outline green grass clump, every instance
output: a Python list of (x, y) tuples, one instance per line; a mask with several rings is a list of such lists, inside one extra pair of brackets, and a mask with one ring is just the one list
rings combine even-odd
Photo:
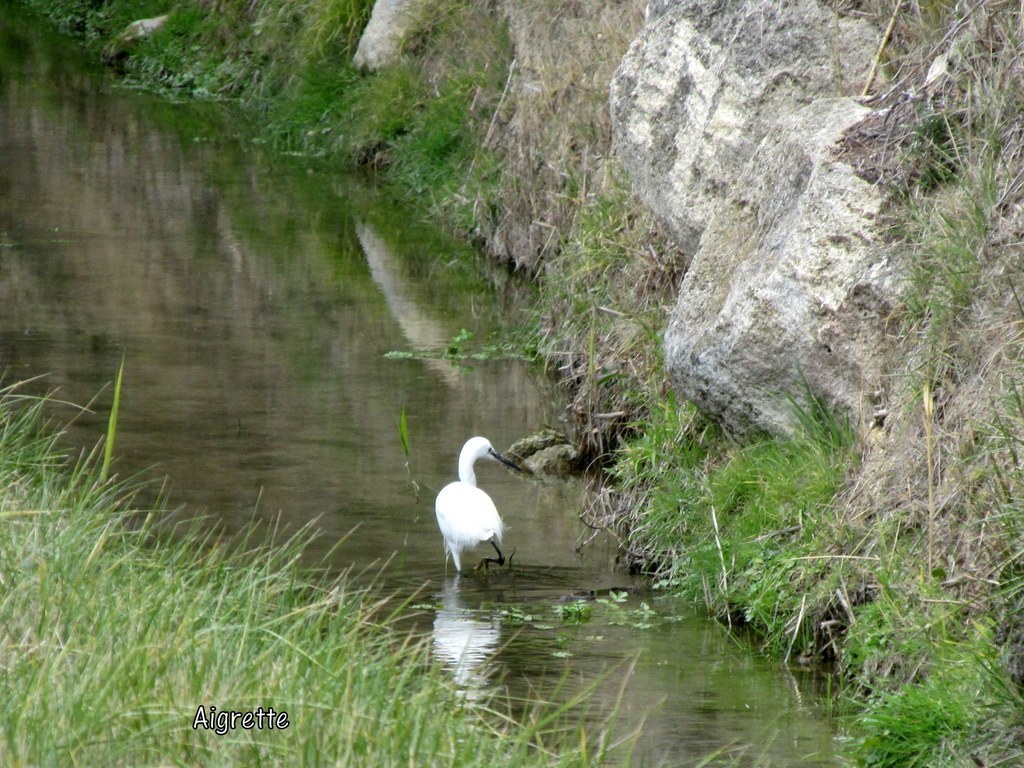
[(997, 185), (994, 165), (988, 162), (981, 166), (974, 166), (970, 178), (963, 178), (954, 187), (943, 190), (937, 198), (911, 205), (915, 256), (906, 295), (907, 320), (923, 338), (933, 359), (939, 359), (949, 351), (968, 319), (968, 312), (978, 295), (986, 261), (990, 254), (995, 233), (1000, 192)]
[[(853, 758), (864, 766), (956, 766), (971, 754), (995, 760), (1021, 757), (1018, 740), (1023, 732), (1024, 622), (1016, 620), (1024, 592), (1013, 565), (1005, 576), (1006, 612), (1002, 657), (991, 617), (970, 600), (951, 598), (945, 558), (932, 571), (923, 555), (929, 535), (926, 525), (900, 516), (870, 521), (848, 519), (836, 498), (858, 466), (853, 430), (813, 402), (796, 410), (802, 429), (786, 440), (763, 437), (733, 444), (691, 408), (667, 402), (653, 408), (648, 430), (621, 448), (613, 473), (635, 514), (628, 520), (631, 554), (656, 572), (658, 586), (699, 600), (727, 626), (751, 628), (764, 651), (784, 657), (833, 662), (843, 675)], [(1020, 431), (1013, 409), (993, 435), (1004, 463), (1003, 488), (1012, 484)], [(983, 524), (1020, 532), (1019, 496), (1007, 496), (999, 514), (990, 513)], [(1019, 546), (1004, 553), (1008, 564), (1019, 562)], [(1007, 677), (1006, 662), (1018, 673), (1016, 684)], [(971, 594), (988, 587), (978, 579)], [(1012, 541), (1016, 534), (993, 539)]]
[(856, 752), (859, 764), (872, 768), (924, 768), (953, 763), (948, 754), (944, 755), (945, 743), (958, 741), (974, 718), (972, 708), (973, 701), (963, 695), (959, 681), (948, 681), (933, 675), (925, 683), (907, 685), (903, 690), (884, 696), (869, 704), (868, 711), (860, 725), (871, 734), (858, 744)]
[(696, 599), (706, 601), (711, 612), (730, 621), (742, 621), (763, 634), (766, 644), (783, 652), (811, 647), (812, 624), (798, 619), (808, 589), (814, 586), (824, 566), (802, 560), (818, 550), (830, 504), (855, 462), (852, 431), (812, 399), (811, 407), (795, 407), (801, 429), (787, 440), (762, 436), (736, 446), (689, 409), (679, 409), (670, 402), (655, 408), (645, 434), (625, 446), (613, 471), (625, 493), (634, 494), (632, 506), (642, 512), (632, 518), (630, 536), (638, 559), (651, 561), (668, 554), (658, 571), (663, 583)]
[[(558, 753), (557, 715), (536, 709), (525, 723), (516, 723), (463, 700), (431, 662), (425, 643), (388, 628), (389, 609), (371, 594), (355, 591), (343, 580), (312, 580), (297, 564), (304, 537), (266, 546), (244, 542), (223, 546), (194, 530), (169, 538), (154, 527), (155, 511), (141, 520), (125, 487), (99, 481), (97, 455), (70, 465), (55, 453), (54, 436), (41, 426), (42, 401), (22, 398), (11, 387), (0, 392), (0, 629), (0, 762), (6, 765), (536, 765), (585, 765), (597, 760), (581, 746)], [(233, 730), (223, 734), (192, 727), (199, 706), (238, 711), (272, 708), (289, 716), (287, 729)]]

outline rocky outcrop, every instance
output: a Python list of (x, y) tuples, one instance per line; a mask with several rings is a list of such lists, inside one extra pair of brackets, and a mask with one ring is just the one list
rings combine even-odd
[(666, 337), (666, 355), (675, 385), (703, 410), (736, 431), (755, 429), (784, 432), (794, 417), (788, 397), (801, 399), (806, 389), (854, 419), (870, 409), (891, 350), (886, 325), (895, 305), (898, 288), (888, 250), (881, 241), (877, 221), (883, 199), (878, 191), (831, 154), (843, 132), (867, 111), (848, 100), (821, 100), (781, 120), (756, 149), (730, 197), (705, 229), (700, 248), (682, 285)]
[(692, 257), (666, 337), (666, 362), (678, 391), (733, 431), (787, 431), (793, 416), (786, 397), (799, 397), (805, 388), (846, 414), (856, 416), (880, 384), (888, 343), (885, 325), (897, 296), (894, 263), (878, 232), (882, 195), (840, 158), (836, 144), (869, 110), (838, 94), (866, 75), (878, 35), (862, 22), (842, 19), (812, 0), (783, 3), (654, 2), (646, 26), (623, 61), (611, 86), (616, 145), (638, 192)]
[(866, 23), (839, 19), (815, 0), (775, 3), (686, 0), (679, 2), (662, 1), (649, 4), (647, 23), (618, 68), (612, 83), (611, 102), (615, 138), (620, 157), (645, 202), (658, 214), (685, 249), (695, 253), (703, 230), (726, 199), (763, 137), (786, 115), (817, 98), (836, 96), (849, 86), (855, 74), (866, 75), (877, 36)]

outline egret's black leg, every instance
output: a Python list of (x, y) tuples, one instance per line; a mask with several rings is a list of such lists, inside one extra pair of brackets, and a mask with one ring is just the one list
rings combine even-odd
[(502, 553), (493, 539), (492, 538), (491, 543), (498, 555), (498, 559), (496, 561), (492, 559), (488, 558), (488, 560), (492, 562), (496, 562), (499, 566), (505, 564), (505, 558)]
[(504, 556), (493, 539), (491, 539), (490, 542), (498, 554), (498, 559), (487, 557), (483, 558), (481, 562), (476, 569), (478, 571), (482, 569), (487, 572), (490, 563), (495, 563), (500, 566), (505, 564), (506, 560)]

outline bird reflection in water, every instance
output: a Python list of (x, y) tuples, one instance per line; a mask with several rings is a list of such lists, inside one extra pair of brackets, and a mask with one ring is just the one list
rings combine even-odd
[(463, 604), (460, 598), (460, 575), (446, 582), (440, 595), (442, 606), (437, 612), (433, 627), (433, 655), (451, 672), (463, 695), (472, 700), (480, 698), (485, 691), (493, 657), (501, 638), (501, 624), (497, 618), (486, 620)]

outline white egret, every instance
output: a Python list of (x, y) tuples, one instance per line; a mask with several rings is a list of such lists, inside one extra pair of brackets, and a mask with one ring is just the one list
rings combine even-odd
[(503, 566), (505, 559), (499, 548), (503, 531), (503, 523), (490, 497), (477, 487), (474, 466), (477, 459), (483, 458), (500, 462), (518, 471), (522, 471), (519, 467), (496, 451), (486, 438), (477, 436), (467, 441), (460, 453), (458, 464), (458, 481), (450, 483), (441, 490), (436, 498), (435, 509), (438, 524), (443, 537), (446, 552), (451, 555), (457, 571), (461, 572), (460, 552), (484, 542), (490, 542), (498, 554), (498, 558), (484, 558), (481, 565), (493, 562)]

